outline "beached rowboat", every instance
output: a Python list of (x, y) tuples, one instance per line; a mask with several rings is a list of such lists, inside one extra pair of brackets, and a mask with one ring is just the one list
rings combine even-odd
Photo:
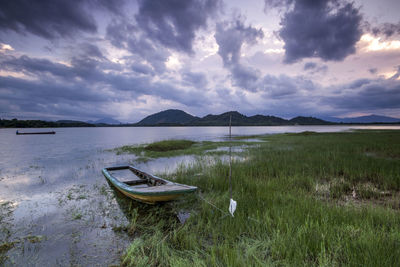
[[(150, 204), (154, 204), (156, 202), (167, 201), (172, 200), (184, 194), (196, 191), (198, 187), (175, 183), (141, 171), (131, 166), (121, 166), (117, 167), (111, 167), (102, 169), (102, 172), (108, 181), (116, 187), (120, 192), (129, 197), (136, 200)], [(118, 175), (117, 172), (122, 170), (127, 170), (131, 171), (135, 179), (127, 181), (122, 181), (114, 176)]]

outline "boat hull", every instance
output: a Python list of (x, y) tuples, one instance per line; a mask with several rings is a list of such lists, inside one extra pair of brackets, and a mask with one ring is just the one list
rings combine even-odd
[[(106, 179), (119, 191), (126, 196), (132, 199), (149, 204), (154, 204), (157, 202), (171, 201), (185, 194), (193, 192), (197, 190), (197, 187), (174, 183), (170, 181), (148, 174), (137, 169), (131, 166), (122, 166), (120, 167), (116, 167), (104, 168), (102, 172)], [(149, 186), (145, 188), (138, 188), (134, 186), (131, 186), (125, 182), (122, 182), (111, 174), (110, 171), (124, 170), (129, 169), (137, 176), (141, 178), (141, 179), (135, 181), (145, 180), (152, 181), (156, 181), (161, 185), (155, 186)]]
[(36, 135), (51, 134), (56, 134), (56, 132), (52, 131), (50, 132), (16, 132), (16, 135)]
[(175, 199), (181, 196), (183, 194), (167, 195), (154, 196), (138, 195), (133, 193), (129, 193), (125, 191), (120, 189), (121, 188), (116, 187), (116, 189), (129, 198), (145, 203), (150, 204), (154, 204), (157, 202), (161, 202), (170, 201)]

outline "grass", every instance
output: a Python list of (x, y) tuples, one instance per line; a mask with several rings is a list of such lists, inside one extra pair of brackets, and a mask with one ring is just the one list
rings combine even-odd
[[(269, 141), (247, 151), (249, 160), (233, 162), (232, 170), (233, 176), (232, 185), (233, 197), (238, 204), (234, 219), (214, 208), (194, 194), (177, 201), (161, 205), (149, 206), (132, 202), (127, 211), (131, 219), (128, 232), (135, 238), (123, 257), (123, 266), (329, 266), (398, 266), (400, 239), (400, 207), (399, 203), (400, 177), (400, 131), (364, 132), (283, 134), (257, 137)], [(229, 166), (220, 162), (210, 167), (200, 161), (193, 167), (179, 169), (174, 176), (180, 182), (198, 186), (200, 196), (224, 211), (228, 211), (229, 199), (229, 189), (227, 181)], [(191, 217), (182, 226), (176, 218), (176, 213), (182, 209), (191, 211)]]
[(145, 151), (163, 152), (168, 151), (181, 150), (189, 148), (195, 143), (194, 141), (186, 140), (163, 140), (165, 141), (161, 141), (153, 143), (152, 143), (144, 147)]
[(72, 219), (74, 220), (78, 220), (82, 219), (82, 214), (79, 212), (73, 212), (72, 215)]
[(143, 162), (147, 162), (150, 158), (170, 157), (188, 155), (223, 154), (227, 154), (227, 150), (226, 152), (217, 151), (219, 152), (211, 151), (221, 147), (226, 147), (230, 144), (232, 147), (239, 146), (245, 146), (247, 147), (261, 143), (259, 142), (248, 142), (244, 141), (224, 142), (216, 142), (208, 141), (196, 142), (188, 140), (166, 140), (162, 141), (148, 144), (144, 145), (130, 145), (119, 147), (112, 150), (118, 154), (133, 154), (139, 157), (138, 158), (137, 161)]

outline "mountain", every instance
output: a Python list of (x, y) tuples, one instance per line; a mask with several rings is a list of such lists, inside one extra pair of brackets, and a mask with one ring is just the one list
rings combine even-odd
[(207, 126), (220, 125), (229, 125), (230, 116), (232, 116), (232, 125), (237, 125), (238, 123), (246, 121), (247, 117), (243, 115), (236, 111), (233, 111), (229, 112), (223, 113), (219, 115), (215, 115), (209, 114), (204, 117), (192, 122), (193, 125), (203, 125)]
[(367, 115), (369, 116), (364, 116), (348, 118), (344, 118), (328, 117), (324, 118), (328, 121), (334, 122), (337, 123), (396, 123), (400, 122), (400, 119), (391, 117), (376, 115)]
[(191, 115), (181, 110), (174, 109), (170, 109), (168, 110), (162, 111), (151, 115), (146, 117), (140, 121), (135, 125), (139, 126), (143, 126), (164, 125), (184, 125), (188, 124), (193, 121), (199, 119), (199, 118)]
[(250, 117), (249, 118), (253, 124), (260, 124), (277, 125), (281, 125), (288, 122), (287, 121), (287, 120), (277, 117), (273, 116), (255, 115)]
[(53, 127), (91, 127), (96, 126), (90, 123), (80, 121), (72, 120), (59, 120), (55, 122)]
[(331, 124), (331, 122), (312, 117), (307, 117), (300, 116), (293, 118), (288, 121), (292, 124), (299, 125), (322, 125)]
[(73, 120), (57, 120), (56, 123), (62, 123), (66, 124), (71, 123), (85, 123), (85, 122)]
[(288, 121), (278, 117), (270, 116), (256, 115), (248, 117), (236, 111), (232, 111), (224, 113), (218, 115), (208, 115), (198, 120), (192, 122), (192, 125), (217, 126), (229, 125), (230, 116), (232, 116), (232, 125), (248, 126), (277, 125), (287, 124)]
[(116, 125), (121, 124), (121, 122), (112, 118), (102, 118), (104, 119), (100, 119), (89, 123), (98, 124), (103, 124)]
[(227, 126), (231, 117), (233, 126), (263, 126), (286, 125), (293, 125), (297, 124), (306, 125), (318, 125), (329, 124), (331, 123), (312, 117), (297, 117), (290, 120), (286, 120), (278, 117), (261, 115), (247, 116), (235, 111), (226, 112), (218, 115), (209, 114), (201, 118), (193, 116), (183, 111), (174, 109), (171, 109), (148, 116), (136, 124), (134, 126), (173, 126), (177, 125), (186, 126)]

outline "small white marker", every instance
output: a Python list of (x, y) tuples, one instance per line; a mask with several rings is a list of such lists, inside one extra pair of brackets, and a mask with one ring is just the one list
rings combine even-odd
[(231, 198), (230, 200), (229, 211), (231, 213), (232, 217), (234, 217), (234, 213), (236, 209), (237, 203), (236, 201)]

